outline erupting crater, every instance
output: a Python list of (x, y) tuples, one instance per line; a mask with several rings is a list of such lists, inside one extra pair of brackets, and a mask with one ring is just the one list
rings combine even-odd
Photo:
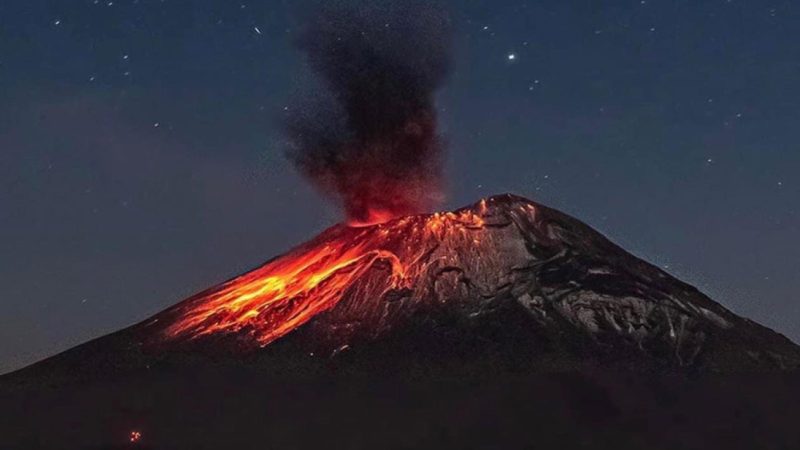
[[(405, 216), (369, 226), (338, 225), (252, 271), (193, 296), (140, 323), (76, 347), (0, 379), (0, 394), (6, 415), (0, 417), (0, 437), (28, 449), (46, 438), (52, 448), (117, 448), (106, 442), (128, 436), (126, 445), (148, 444), (168, 448), (261, 448), (265, 446), (319, 449), (334, 441), (361, 448), (411, 447), (464, 448), (482, 441), (488, 447), (526, 448), (532, 442), (556, 448), (585, 448), (588, 441), (617, 448), (683, 448), (692, 435), (692, 447), (702, 448), (715, 439), (730, 448), (730, 429), (745, 430), (735, 439), (755, 449), (770, 435), (769, 448), (795, 448), (797, 387), (793, 370), (800, 367), (800, 348), (778, 333), (733, 314), (692, 287), (628, 253), (576, 219), (520, 197), (502, 194), (452, 212)], [(428, 440), (432, 424), (440, 424), (458, 439), (454, 445)], [(623, 446), (608, 441), (609, 429), (631, 434), (631, 424), (643, 424)], [(708, 416), (730, 425), (721, 438)], [(680, 380), (709, 376), (706, 384), (673, 383)], [(747, 372), (741, 383), (727, 383), (736, 372)], [(769, 417), (769, 422), (753, 422), (753, 417)], [(752, 434), (752, 429), (778, 432)], [(377, 429), (371, 441), (361, 441)]]
[[(234, 343), (238, 349), (257, 350), (298, 331), (307, 351), (334, 354), (340, 349), (370, 344), (421, 324), (438, 331), (456, 327), (466, 337), (487, 326), (521, 336), (515, 340), (535, 352), (549, 348), (557, 354), (596, 355), (610, 350), (616, 357), (639, 358), (677, 367), (761, 366), (794, 367), (800, 364), (800, 351), (788, 339), (737, 315), (658, 268), (632, 256), (583, 223), (554, 210), (513, 195), (499, 195), (452, 212), (405, 216), (369, 226), (337, 225), (258, 268), (187, 299), (134, 328), (142, 340), (164, 347), (199, 344), (207, 339)], [(448, 320), (440, 321), (442, 311)], [(479, 339), (496, 339), (491, 335)]]
[[(359, 295), (374, 298), (381, 298), (392, 292), (413, 291), (420, 278), (440, 261), (431, 258), (431, 253), (443, 242), (452, 242), (468, 251), (476, 252), (485, 236), (484, 230), (487, 202), (483, 199), (477, 208), (426, 215), (408, 216), (371, 225), (336, 225), (313, 240), (267, 263), (261, 267), (187, 300), (175, 309), (176, 317), (164, 331), (166, 339), (191, 339), (215, 333), (242, 333), (255, 344), (264, 346), (307, 322), (315, 316), (336, 306), (343, 297), (360, 289)], [(358, 283), (373, 268), (381, 265), (387, 268), (385, 276), (364, 285)], [(520, 215), (533, 215), (534, 207), (528, 204), (519, 206)]]

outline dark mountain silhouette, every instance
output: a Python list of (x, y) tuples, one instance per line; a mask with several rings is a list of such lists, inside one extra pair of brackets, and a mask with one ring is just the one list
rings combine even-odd
[[(253, 271), (198, 294), (134, 326), (90, 342), (0, 378), (0, 448), (110, 448), (131, 446), (161, 448), (603, 448), (799, 448), (800, 434), (796, 432), (800, 348), (780, 334), (734, 314), (690, 286), (619, 248), (588, 226), (557, 211), (511, 195), (500, 195), (453, 212), (404, 217), (378, 225), (358, 228), (339, 225)], [(143, 434), (137, 442), (126, 441), (134, 430)]]

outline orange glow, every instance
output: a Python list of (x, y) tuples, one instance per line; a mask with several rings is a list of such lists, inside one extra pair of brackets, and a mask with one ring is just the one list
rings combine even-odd
[[(168, 339), (193, 339), (207, 335), (236, 333), (240, 336), (245, 336), (260, 346), (265, 346), (310, 320), (315, 315), (333, 308), (357, 284), (359, 279), (379, 262), (379, 270), (386, 270), (387, 275), (369, 285), (370, 292), (380, 297), (392, 289), (411, 288), (426, 266), (417, 262), (434, 246), (447, 237), (459, 238), (468, 246), (479, 242), (480, 235), (475, 232), (484, 226), (484, 219), (470, 209), (422, 216), (409, 216), (376, 225), (359, 227), (335, 226), (317, 238), (254, 270), (191, 298), (173, 308), (175, 315), (164, 330)], [(487, 206), (482, 202), (479, 213), (484, 214)]]
[(367, 214), (367, 218), (363, 221), (355, 220), (350, 220), (348, 223), (349, 226), (354, 227), (364, 227), (368, 226), (375, 225), (387, 222), (393, 219), (397, 216), (394, 212), (386, 210), (382, 210), (370, 209)]

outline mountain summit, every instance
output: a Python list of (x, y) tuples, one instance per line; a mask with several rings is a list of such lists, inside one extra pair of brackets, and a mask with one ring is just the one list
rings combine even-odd
[[(0, 379), (0, 386), (11, 386), (11, 397), (53, 422), (52, 397), (39, 396), (33, 406), (25, 393), (44, 385), (58, 391), (80, 385), (82, 410), (93, 416), (125, 401), (136, 403), (158, 391), (164, 395), (139, 414), (150, 419), (184, 407), (186, 398), (173, 390), (175, 386), (195, 386), (201, 378), (204, 395), (242, 398), (242, 391), (271, 403), (278, 387), (317, 392), (331, 402), (314, 413), (316, 417), (337, 407), (347, 409), (363, 400), (343, 400), (326, 390), (334, 382), (375, 384), (374, 380), (413, 379), (413, 399), (421, 387), (447, 380), (492, 380), (486, 386), (512, 386), (522, 377), (527, 382), (518, 395), (547, 398), (553, 385), (529, 385), (547, 374), (582, 374), (579, 381), (559, 377), (557, 392), (596, 391), (600, 372), (617, 371), (626, 375), (626, 387), (600, 388), (601, 403), (607, 406), (611, 394), (615, 417), (626, 418), (615, 402), (630, 395), (630, 389), (650, 377), (706, 377), (721, 374), (756, 374), (781, 377), (800, 368), (800, 348), (783, 336), (731, 312), (693, 288), (621, 249), (590, 227), (562, 213), (514, 195), (498, 195), (452, 212), (408, 216), (369, 226), (338, 225), (256, 269), (193, 296), (136, 325), (75, 348)], [(637, 408), (657, 408), (647, 396), (632, 401)], [(710, 389), (691, 401), (706, 403), (708, 396), (720, 400)], [(556, 415), (547, 419), (563, 425), (571, 419)], [(179, 439), (174, 442), (202, 446), (197, 439)], [(242, 416), (237, 412), (223, 422), (236, 423)], [(14, 434), (26, 428), (17, 419)], [(395, 419), (405, 424), (412, 416), (402, 416)], [(595, 407), (581, 399), (579, 408)], [(137, 421), (134, 414), (124, 413), (126, 420)], [(406, 381), (385, 388), (393, 392)], [(88, 435), (101, 441), (95, 428)], [(621, 441), (634, 446), (642, 441)]]
[[(623, 362), (627, 367), (699, 371), (730, 371), (797, 368), (800, 364), (800, 348), (780, 334), (736, 315), (693, 288), (621, 249), (590, 227), (562, 213), (517, 196), (507, 194), (491, 197), (457, 211), (404, 217), (365, 227), (338, 225), (256, 269), (193, 296), (139, 324), (111, 336), (114, 348), (102, 349), (104, 364), (127, 366), (170, 358), (170, 353), (245, 355), (291, 345), (297, 352), (329, 358), (403, 339), (418, 353), (437, 348), (437, 358), (448, 358), (447, 348), (479, 343), (498, 352), (525, 354), (533, 369), (537, 358), (573, 365), (590, 359), (599, 364)], [(102, 338), (87, 345), (94, 353), (104, 346)], [(514, 348), (503, 348), (500, 339), (514, 339)], [(421, 341), (414, 343), (413, 333), (419, 333)], [(81, 353), (81, 346), (67, 354)]]

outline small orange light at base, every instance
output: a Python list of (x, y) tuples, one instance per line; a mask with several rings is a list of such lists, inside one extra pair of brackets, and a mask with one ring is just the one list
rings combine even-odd
[(129, 437), (129, 442), (134, 443), (138, 443), (141, 439), (142, 435), (140, 431), (135, 431), (135, 430), (130, 432)]

